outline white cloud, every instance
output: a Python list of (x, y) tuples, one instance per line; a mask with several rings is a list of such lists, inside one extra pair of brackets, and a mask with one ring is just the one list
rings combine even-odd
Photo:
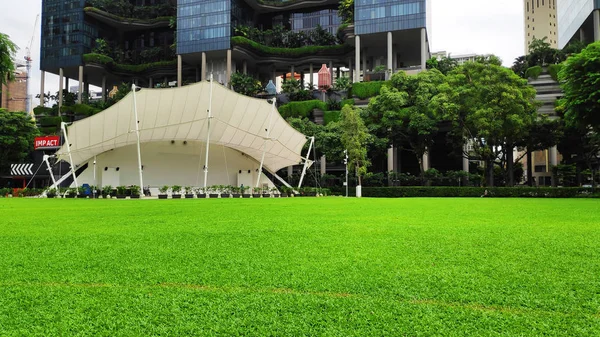
[[(492, 53), (502, 58), (505, 66), (510, 66), (516, 57), (522, 55), (524, 51), (523, 8), (522, 0), (432, 0), (432, 31), (430, 35), (432, 51), (444, 50), (453, 54), (461, 54), (470, 53), (485, 54)], [(33, 59), (30, 86), (30, 93), (34, 96), (40, 93), (40, 73), (39, 66), (40, 44), (40, 19), (34, 31), (34, 24), (37, 14), (41, 14), (41, 0), (21, 0), (17, 2), (1, 0), (0, 11), (0, 31), (8, 35), (20, 48), (17, 59), (22, 60), (26, 53), (26, 48), (34, 32), (34, 39), (31, 55)], [(55, 93), (58, 89), (58, 76), (46, 73), (45, 91)], [(38, 100), (34, 98), (34, 106), (38, 104)]]

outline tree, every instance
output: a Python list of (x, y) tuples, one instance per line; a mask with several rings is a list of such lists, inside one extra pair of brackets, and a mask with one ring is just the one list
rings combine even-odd
[(561, 100), (559, 100), (559, 110), (564, 113), (567, 122), (571, 125), (576, 125), (582, 128), (590, 127), (600, 132), (600, 42), (596, 42), (589, 45), (578, 54), (572, 56), (567, 59), (559, 73), (559, 78), (564, 94)]
[(10, 40), (8, 35), (0, 33), (0, 83), (6, 85), (8, 81), (13, 80), (14, 78), (15, 66), (13, 58), (15, 54), (18, 49), (16, 45)]
[(358, 179), (358, 185), (360, 186), (362, 182), (362, 176), (367, 173), (367, 168), (370, 164), (367, 155), (366, 143), (369, 136), (368, 131), (361, 117), (360, 117), (358, 109), (353, 108), (351, 105), (346, 105), (342, 108), (341, 117), (339, 122), (341, 131), (341, 141), (344, 147), (348, 152), (348, 164), (351, 170), (355, 172)]
[(408, 144), (409, 148), (405, 149), (414, 153), (419, 163), (421, 179), (424, 182), (424, 170), (423, 156), (433, 144), (440, 120), (439, 116), (434, 108), (430, 106), (431, 99), (438, 94), (438, 89), (445, 80), (444, 75), (435, 68), (412, 76), (408, 76), (405, 72), (401, 71), (393, 75), (390, 81), (391, 85), (382, 87), (380, 95), (372, 99), (369, 105), (370, 110), (381, 117), (381, 126), (387, 130), (394, 144)]
[(438, 59), (434, 57), (427, 61), (426, 65), (427, 69), (436, 69), (440, 71), (441, 73), (445, 75), (458, 66), (458, 62), (454, 59), (447, 57), (442, 57), (442, 58), (438, 60)]
[[(544, 116), (535, 119), (533, 123), (529, 127), (527, 131), (527, 135), (519, 141), (517, 141), (515, 145), (521, 148), (525, 148), (525, 154), (527, 157), (527, 182), (529, 186), (533, 186), (533, 180), (532, 153), (536, 151), (547, 149), (557, 144), (562, 134), (561, 124), (559, 119), (552, 120)], [(519, 162), (522, 157), (517, 158), (516, 162)]]
[(241, 94), (248, 96), (254, 96), (263, 90), (262, 83), (249, 75), (243, 74), (236, 71), (231, 77), (231, 84), (234, 91)]
[(350, 23), (354, 22), (354, 0), (343, 0), (339, 2), (338, 11), (338, 16), (342, 18), (342, 22), (346, 24), (350, 24)]
[(433, 98), (433, 105), (451, 121), (455, 130), (459, 133), (464, 142), (469, 142), (473, 147), (474, 152), (485, 162), (488, 175), (488, 186), (493, 186), (494, 176), (494, 165), (504, 157), (509, 175), (509, 185), (514, 184), (513, 167), (513, 148), (527, 133), (528, 128), (534, 121), (537, 116), (535, 99), (536, 93), (532, 87), (528, 86), (527, 81), (520, 78), (511, 70), (500, 66), (496, 57), (488, 57), (477, 62), (468, 62), (449, 73), (446, 82), (439, 87), (440, 93)]
[(5, 172), (9, 169), (9, 165), (13, 163), (21, 163), (33, 149), (34, 139), (39, 133), (32, 118), (24, 112), (9, 112), (5, 109), (0, 109), (0, 171)]

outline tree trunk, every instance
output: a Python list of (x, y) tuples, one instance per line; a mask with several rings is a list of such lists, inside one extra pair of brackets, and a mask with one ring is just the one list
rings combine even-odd
[(506, 184), (510, 187), (514, 187), (514, 163), (513, 152), (513, 148), (512, 144), (508, 143), (507, 142), (506, 149), (506, 165), (508, 173), (508, 184)]
[(357, 164), (356, 167), (356, 173), (358, 181), (358, 185), (361, 186), (362, 186), (362, 181), (359, 168), (361, 167)]
[(420, 157), (418, 154), (416, 155), (418, 160), (420, 171), (421, 186), (425, 186), (424, 168), (423, 158), (422, 154)]
[(529, 186), (532, 187), (533, 187), (533, 180), (532, 161), (532, 152), (527, 147), (527, 155), (526, 153), (527, 159), (527, 181)]

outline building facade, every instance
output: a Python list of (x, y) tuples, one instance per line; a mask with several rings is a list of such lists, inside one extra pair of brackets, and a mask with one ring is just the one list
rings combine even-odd
[(564, 48), (571, 40), (579, 40), (588, 43), (595, 41), (600, 41), (600, 0), (557, 0), (558, 36), (558, 48)]
[[(428, 28), (431, 24), (429, 0), (357, 0), (351, 22), (343, 24), (338, 12), (339, 1), (275, 1), (267, 2), (252, 0), (132, 0), (116, 2), (81, 0), (42, 0), (41, 58), (42, 82), (40, 93), (44, 93), (45, 71), (59, 75), (59, 88), (70, 88), (69, 80), (78, 81), (78, 96), (87, 91), (88, 84), (100, 87), (105, 98), (109, 89), (122, 82), (132, 82), (141, 87), (158, 87), (175, 81), (178, 86), (208, 79), (210, 74), (220, 83), (229, 84), (232, 73), (237, 71), (250, 74), (265, 84), (287, 73), (314, 74), (323, 63), (338, 71), (332, 71), (332, 77), (342, 68), (349, 69), (355, 81), (369, 79), (369, 74), (384, 67), (387, 74), (400, 69), (415, 71), (425, 68), (425, 62), (429, 57)], [(294, 33), (311, 43), (301, 42), (291, 47), (290, 34), (282, 41), (278, 38), (270, 38), (268, 34), (281, 31)], [(265, 37), (258, 42), (248, 31), (259, 32)], [(315, 48), (303, 52), (308, 43)], [(323, 42), (323, 31), (329, 34)], [(276, 48), (295, 49), (289, 51)]]
[(12, 112), (26, 112), (27, 100), (27, 85), (28, 77), (26, 72), (22, 70), (17, 70), (13, 81), (8, 82), (7, 85), (2, 85), (0, 96), (0, 107)]
[(557, 48), (558, 44), (557, 10), (557, 0), (524, 0), (524, 11), (525, 43), (525, 53), (528, 54), (529, 46), (534, 38), (540, 39), (547, 38), (546, 42), (548, 42), (552, 48)]

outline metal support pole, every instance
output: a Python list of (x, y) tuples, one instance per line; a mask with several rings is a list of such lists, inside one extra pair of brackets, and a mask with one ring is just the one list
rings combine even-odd
[(53, 183), (52, 187), (53, 186), (56, 187), (56, 181), (53, 174), (51, 166), (49, 163), (48, 158), (51, 156), (45, 155), (43, 157), (43, 161), (45, 161), (47, 166), (47, 169), (49, 173), (51, 179)]
[(347, 150), (344, 150), (345, 160), (344, 158), (345, 166), (345, 179), (346, 195), (346, 199), (348, 196), (348, 159)]
[(204, 191), (206, 194), (207, 183), (208, 165), (209, 153), (210, 135), (210, 131), (212, 115), (212, 105), (213, 83), (213, 75), (211, 72), (210, 79), (210, 89), (209, 104), (207, 123), (208, 126), (206, 144), (205, 158), (204, 173), (204, 186), (203, 184)]
[(267, 141), (270, 139), (270, 135), (272, 120), (273, 112), (275, 109), (276, 100), (277, 99), (273, 98), (272, 108), (270, 113), (269, 116), (269, 122), (268, 127), (266, 131), (266, 136), (264, 139), (263, 147), (263, 151), (257, 177), (256, 186), (254, 186), (258, 188), (260, 183), (260, 178), (261, 178), (264, 161), (266, 150)]
[[(66, 123), (62, 122), (61, 123), (61, 130), (62, 130), (66, 146), (67, 146), (67, 150), (69, 157), (70, 165), (70, 169), (74, 180), (75, 188), (78, 188), (78, 184), (74, 166), (71, 153), (70, 146), (66, 130)], [(79, 194), (78, 190), (76, 194)]]
[(313, 144), (315, 139), (313, 135), (312, 137), (310, 137), (311, 140), (308, 151), (307, 152), (307, 156), (306, 156), (302, 172), (298, 186), (298, 188), (300, 188), (302, 184), (303, 180), (304, 177), (306, 172), (307, 166), (309, 160), (308, 158), (312, 149)]
[[(144, 189), (143, 178), (141, 158), (140, 137), (139, 130), (139, 122), (137, 110), (136, 93), (136, 88), (135, 84), (132, 84), (133, 98), (133, 102), (135, 122), (135, 128), (137, 140), (137, 151), (138, 165), (140, 185), (140, 189)], [(143, 192), (140, 196), (141, 198), (142, 196)]]

